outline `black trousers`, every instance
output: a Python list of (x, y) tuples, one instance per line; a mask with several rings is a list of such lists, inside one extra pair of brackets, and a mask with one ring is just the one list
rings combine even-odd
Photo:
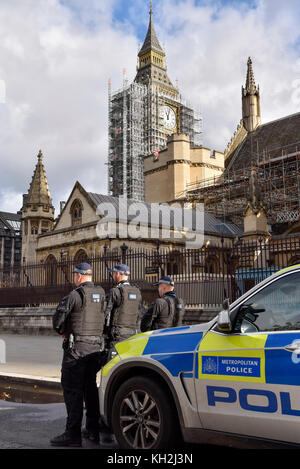
[(86, 409), (86, 427), (88, 431), (96, 432), (100, 430), (100, 422), (99, 399), (98, 390), (96, 382), (96, 375), (103, 365), (103, 354), (100, 352), (93, 353), (81, 358), (74, 358), (68, 350), (65, 349), (62, 364), (62, 369), (61, 382), (63, 390), (63, 394), (67, 412), (66, 431), (72, 436), (80, 436), (83, 416), (83, 408), (84, 402)]

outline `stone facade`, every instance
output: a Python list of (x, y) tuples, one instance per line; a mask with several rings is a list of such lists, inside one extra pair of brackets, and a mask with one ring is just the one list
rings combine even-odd
[[(100, 203), (110, 204), (113, 207), (118, 207), (119, 199), (116, 197), (90, 193), (83, 188), (79, 182), (76, 182), (68, 200), (55, 224), (54, 229), (49, 232), (39, 235), (36, 250), (36, 259), (38, 263), (65, 260), (74, 260), (79, 262), (85, 258), (96, 257), (100, 256), (103, 252), (105, 247), (111, 250), (118, 248), (125, 242), (128, 248), (143, 248), (154, 249), (157, 245), (157, 239), (149, 237), (148, 217), (145, 221), (142, 232), (145, 235), (138, 238), (134, 238), (129, 235), (125, 238), (120, 237), (120, 231), (125, 232), (131, 219), (126, 220), (121, 218), (125, 215), (117, 212), (117, 219), (111, 221), (111, 227), (107, 226), (107, 236), (100, 238), (97, 232), (97, 224), (104, 214), (98, 214), (97, 209)], [(172, 240), (165, 240), (161, 238), (160, 241), (165, 247), (173, 245)], [(115, 228), (117, 233), (116, 236), (111, 236)], [(76, 217), (73, 213), (77, 210)], [(134, 204), (134, 200), (128, 202)]]
[(151, 155), (145, 158), (144, 163), (145, 187), (145, 198), (146, 202), (166, 202), (171, 203), (179, 200), (189, 185), (204, 179), (217, 178), (223, 173), (224, 167), (224, 154), (220, 152), (216, 151), (211, 152), (208, 148), (202, 147), (191, 147), (189, 135), (184, 134), (172, 134), (168, 140), (168, 145), (166, 149), (159, 152), (157, 159)]
[(55, 306), (44, 306), (42, 307), (7, 308), (1, 308), (0, 313), (0, 329), (2, 333), (26, 334), (33, 335), (39, 335), (43, 334), (48, 335), (56, 335), (53, 329), (52, 322), (52, 318), (55, 311)]
[(243, 239), (246, 240), (256, 239), (259, 237), (260, 239), (269, 238), (270, 234), (268, 231), (267, 220), (266, 213), (263, 207), (259, 209), (259, 211), (255, 214), (249, 205), (245, 213), (244, 222), (244, 228)]
[[(146, 214), (138, 227), (138, 236), (136, 236), (131, 224), (135, 219), (136, 201), (126, 200), (126, 206), (122, 207), (117, 197), (109, 196), (87, 192), (77, 180), (67, 201), (52, 230), (37, 237), (36, 260), (38, 264), (45, 263), (58, 262), (62, 260), (79, 262), (85, 259), (101, 256), (106, 248), (111, 251), (118, 250), (125, 242), (128, 248), (157, 249), (158, 244), (163, 248), (175, 249), (185, 246), (185, 235), (181, 227), (177, 227), (174, 220), (170, 216), (170, 236), (166, 237), (164, 230), (168, 221), (164, 217), (157, 227), (157, 232), (153, 227), (151, 216), (160, 210), (158, 204), (141, 203), (146, 212)], [(204, 231), (204, 242), (208, 241), (215, 246), (220, 245), (222, 236), (225, 244), (236, 234), (231, 230), (237, 228), (232, 225), (230, 234), (223, 232), (219, 221), (214, 218), (212, 214), (205, 214), (200, 232)], [(103, 218), (106, 205), (116, 210), (116, 219), (108, 218), (107, 223)], [(106, 226), (104, 235), (100, 237), (97, 227), (101, 219)], [(187, 233), (189, 233), (189, 228), (185, 228)]]

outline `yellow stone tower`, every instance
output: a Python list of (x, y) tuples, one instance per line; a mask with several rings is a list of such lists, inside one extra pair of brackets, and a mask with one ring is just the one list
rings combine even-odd
[(137, 73), (134, 82), (130, 84), (124, 79), (123, 88), (111, 94), (111, 82), (109, 82), (109, 121), (108, 180), (108, 194), (115, 196), (124, 196), (137, 200), (144, 200), (145, 196), (144, 177), (144, 158), (150, 155), (158, 155), (160, 151), (165, 149), (170, 135), (181, 133), (188, 135), (192, 146), (201, 146), (202, 119), (199, 113), (197, 112), (182, 99), (177, 86), (174, 86), (167, 73), (166, 58), (165, 52), (161, 46), (156, 33), (153, 20), (152, 2), (150, 2), (149, 23), (145, 39), (138, 55)]

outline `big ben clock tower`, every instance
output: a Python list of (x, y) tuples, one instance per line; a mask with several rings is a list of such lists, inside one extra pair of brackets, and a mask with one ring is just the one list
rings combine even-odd
[(123, 195), (138, 200), (144, 200), (144, 157), (150, 154), (158, 154), (159, 150), (166, 147), (167, 138), (174, 133), (187, 133), (190, 137), (191, 145), (196, 146), (201, 144), (201, 117), (182, 101), (178, 88), (173, 85), (167, 73), (165, 52), (161, 46), (155, 31), (153, 19), (152, 0), (150, 5), (148, 30), (143, 44), (138, 54), (137, 73), (133, 83), (129, 86), (124, 80), (123, 88), (112, 95), (109, 84), (109, 147), (108, 170), (108, 192), (113, 195)]
[[(165, 61), (165, 53), (160, 44), (156, 34), (153, 21), (152, 2), (150, 2), (150, 17), (148, 30), (143, 45), (138, 54), (138, 61), (137, 74), (135, 80), (137, 83), (141, 83), (148, 86), (149, 91), (152, 95), (153, 101), (157, 101), (159, 122), (157, 123), (161, 128), (162, 133), (169, 134), (179, 132), (179, 116), (180, 106), (178, 102), (178, 97), (179, 93), (177, 88), (175, 88), (167, 74), (167, 69)], [(157, 109), (153, 110), (157, 113)]]

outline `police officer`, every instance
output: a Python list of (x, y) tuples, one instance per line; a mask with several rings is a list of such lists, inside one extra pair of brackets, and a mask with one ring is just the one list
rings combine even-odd
[(183, 301), (177, 297), (174, 291), (174, 280), (169, 276), (162, 276), (158, 282), (154, 284), (158, 289), (159, 297), (152, 303), (144, 314), (141, 321), (141, 332), (145, 332), (151, 330), (173, 327), (176, 327), (182, 325), (182, 319), (184, 312)]
[(100, 416), (98, 391), (96, 381), (96, 376), (104, 362), (104, 342), (103, 335), (105, 295), (103, 288), (94, 285), (92, 281), (92, 267), (87, 263), (83, 262), (76, 266), (74, 273), (74, 282), (77, 288), (61, 300), (53, 317), (53, 327), (60, 334), (64, 336), (63, 346), (64, 350), (61, 380), (67, 413), (66, 429), (64, 433), (50, 440), (52, 446), (81, 446), (81, 428), (83, 413), (83, 405), (85, 401), (86, 413), (86, 436), (95, 441), (99, 441), (99, 422)]
[(112, 345), (137, 333), (139, 328), (139, 316), (142, 311), (142, 299), (140, 290), (136, 287), (131, 285), (128, 280), (128, 276), (130, 275), (130, 268), (124, 264), (118, 264), (111, 270), (115, 286), (110, 289), (106, 297), (105, 324), (105, 330), (108, 337), (108, 346), (110, 349)]

